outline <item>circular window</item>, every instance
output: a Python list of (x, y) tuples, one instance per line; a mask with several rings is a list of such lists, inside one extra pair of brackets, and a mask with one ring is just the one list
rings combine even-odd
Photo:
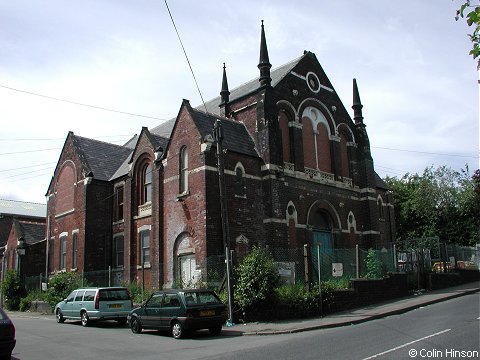
[(308, 72), (306, 76), (306, 81), (308, 86), (311, 91), (315, 93), (319, 92), (320, 88), (320, 83), (319, 79), (315, 73), (311, 72)]

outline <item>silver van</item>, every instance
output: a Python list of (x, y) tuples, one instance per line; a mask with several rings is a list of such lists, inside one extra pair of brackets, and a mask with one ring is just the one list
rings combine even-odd
[(103, 287), (101, 288), (89, 288), (77, 289), (71, 292), (66, 299), (58, 303), (55, 307), (55, 312), (57, 323), (63, 323), (66, 319), (77, 320), (81, 320), (82, 325), (86, 326), (90, 325), (91, 321), (100, 320), (116, 320), (119, 325), (124, 325), (127, 320), (127, 316), (132, 309), (133, 303), (127, 288), (119, 287)]

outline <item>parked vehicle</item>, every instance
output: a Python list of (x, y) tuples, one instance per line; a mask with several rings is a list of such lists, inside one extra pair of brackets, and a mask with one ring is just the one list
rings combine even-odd
[(0, 310), (0, 359), (11, 359), (11, 354), (16, 344), (15, 333), (15, 326), (11, 320), (1, 307)]
[(129, 313), (133, 307), (133, 302), (127, 289), (122, 287), (106, 287), (104, 288), (89, 288), (77, 289), (71, 292), (66, 299), (58, 303), (55, 307), (55, 312), (57, 323), (63, 323), (66, 319), (81, 320), (82, 326), (88, 326), (93, 320), (116, 320), (121, 325), (125, 324)]
[(212, 335), (219, 334), (226, 319), (226, 308), (213, 291), (204, 289), (178, 289), (176, 290), (164, 290), (153, 293), (146, 303), (139, 307), (132, 310), (128, 317), (129, 325), (133, 333), (139, 333), (144, 329), (170, 330), (174, 338), (178, 339), (183, 337), (190, 330), (208, 329)]

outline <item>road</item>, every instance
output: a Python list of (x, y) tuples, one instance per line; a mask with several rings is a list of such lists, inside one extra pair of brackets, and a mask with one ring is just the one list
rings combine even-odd
[(126, 327), (120, 328), (113, 322), (107, 322), (94, 327), (84, 328), (77, 322), (56, 323), (53, 318), (29, 317), (22, 315), (11, 316), (17, 328), (17, 345), (13, 354), (13, 359), (25, 360), (86, 359), (106, 360), (113, 359), (260, 359), (264, 360), (295, 359), (359, 359), (363, 360), (376, 359), (452, 359), (479, 358), (480, 298), (477, 293), (453, 299), (401, 314), (352, 326), (311, 331), (293, 334), (264, 336), (209, 336), (208, 332), (198, 332), (190, 339), (175, 340), (168, 334), (153, 331), (135, 335)]

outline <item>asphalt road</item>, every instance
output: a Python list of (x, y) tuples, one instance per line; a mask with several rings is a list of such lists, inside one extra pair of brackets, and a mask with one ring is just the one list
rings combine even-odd
[(206, 332), (198, 332), (190, 339), (175, 340), (168, 334), (153, 331), (135, 335), (126, 327), (120, 328), (113, 322), (107, 322), (94, 327), (84, 328), (77, 322), (56, 323), (53, 318), (29, 317), (14, 315), (12, 319), (17, 329), (17, 345), (13, 354), (13, 359), (27, 360), (84, 359), (106, 360), (111, 359), (251, 359), (273, 360), (286, 359), (450, 359), (479, 358), (480, 344), (480, 297), (477, 293), (457, 298), (401, 314), (352, 326), (320, 330), (284, 335), (256, 336), (211, 336)]

